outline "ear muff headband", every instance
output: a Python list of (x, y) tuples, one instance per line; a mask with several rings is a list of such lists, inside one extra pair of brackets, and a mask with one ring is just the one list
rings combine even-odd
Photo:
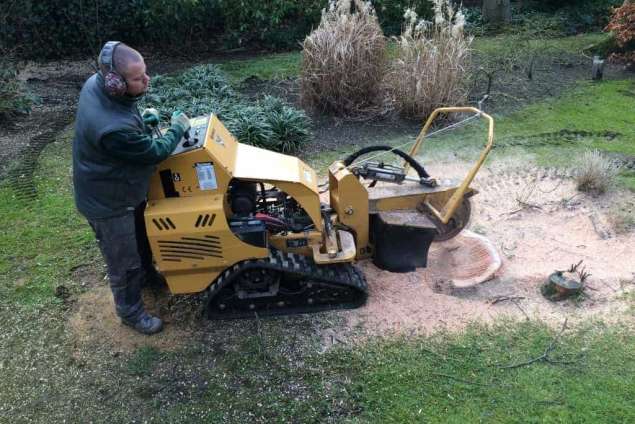
[(109, 70), (104, 77), (104, 87), (107, 93), (113, 96), (123, 96), (127, 91), (127, 84), (125, 80), (117, 71), (114, 65), (113, 57), (116, 47), (121, 43), (117, 41), (108, 41), (103, 47), (100, 53), (99, 58), (100, 65), (108, 66)]

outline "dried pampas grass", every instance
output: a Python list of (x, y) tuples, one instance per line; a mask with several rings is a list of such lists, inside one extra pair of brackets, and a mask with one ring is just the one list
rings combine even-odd
[(467, 100), (467, 86), (466, 82), (470, 52), (471, 39), (465, 36), (463, 29), (466, 20), (460, 8), (455, 10), (448, 0), (433, 0), (435, 13), (434, 22), (418, 20), (416, 13), (410, 9), (406, 10), (404, 28), (400, 37), (396, 38), (397, 46), (396, 58), (391, 62), (389, 71), (386, 76), (385, 85), (392, 106), (402, 115), (424, 119), (436, 108), (451, 105), (460, 105)]
[(331, 0), (328, 9), (323, 10), (320, 25), (303, 41), (303, 55), (300, 79), (300, 91), (302, 104), (308, 108), (351, 118), (368, 116), (382, 109), (382, 84), (386, 68), (386, 41), (371, 3), (359, 0)]

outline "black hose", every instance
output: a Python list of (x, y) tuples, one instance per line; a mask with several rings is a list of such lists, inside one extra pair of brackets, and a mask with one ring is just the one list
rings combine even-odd
[(428, 178), (431, 176), (425, 171), (424, 167), (408, 154), (398, 149), (385, 145), (377, 145), (375, 146), (369, 146), (361, 149), (351, 154), (344, 159), (344, 165), (348, 167), (359, 157), (368, 153), (378, 151), (388, 151), (402, 158), (416, 171), (420, 178)]
[(265, 187), (263, 182), (259, 182), (260, 187), (261, 191), (261, 195), (263, 204), (262, 206), (264, 210), (264, 213), (268, 214), (267, 204), (266, 193)]

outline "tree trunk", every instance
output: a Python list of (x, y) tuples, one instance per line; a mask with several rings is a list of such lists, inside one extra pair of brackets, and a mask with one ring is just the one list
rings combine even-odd
[(511, 19), (511, 7), (510, 0), (483, 0), (482, 12), (483, 18), (485, 22), (494, 23), (510, 23)]

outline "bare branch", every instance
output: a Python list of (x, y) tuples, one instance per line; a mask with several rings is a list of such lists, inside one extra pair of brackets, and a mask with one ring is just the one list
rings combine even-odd
[(505, 369), (511, 369), (529, 365), (540, 361), (544, 361), (551, 364), (565, 364), (574, 363), (576, 362), (556, 361), (549, 357), (550, 353), (554, 350), (559, 340), (566, 328), (568, 320), (567, 317), (563, 323), (562, 327), (556, 336), (552, 339), (550, 343), (545, 350), (542, 355), (532, 359), (525, 362), (518, 363), (500, 367), (498, 368)]

